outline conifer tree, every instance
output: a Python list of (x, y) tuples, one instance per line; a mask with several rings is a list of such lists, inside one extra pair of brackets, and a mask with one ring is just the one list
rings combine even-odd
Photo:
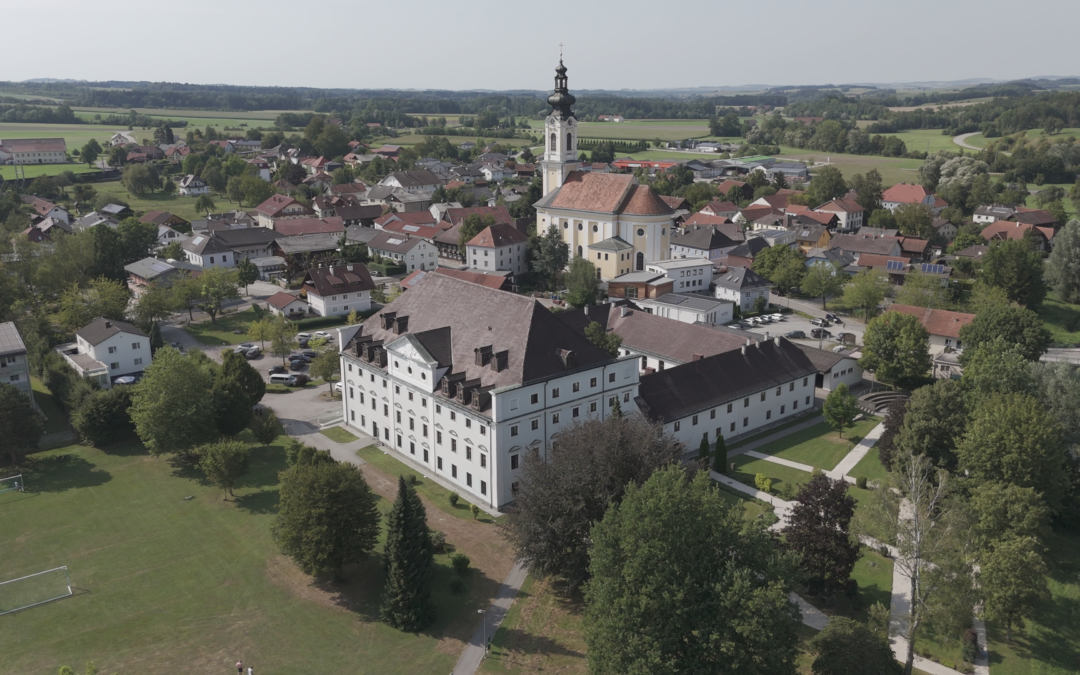
[(431, 570), (433, 559), (433, 548), (426, 520), (426, 511), (419, 497), (413, 488), (407, 484), (404, 478), (399, 476), (398, 496), (388, 517), (388, 529), (385, 551), (386, 577), (383, 602), (380, 612), (381, 619), (390, 626), (409, 632), (416, 632), (430, 624), (434, 617), (431, 595)]
[(699, 448), (699, 461), (702, 462), (702, 466), (704, 467), (708, 465), (710, 450), (710, 445), (705, 434), (702, 438)]
[(718, 473), (726, 474), (727, 468), (727, 450), (725, 440), (722, 434), (717, 436), (715, 449), (713, 455), (713, 464), (712, 469)]

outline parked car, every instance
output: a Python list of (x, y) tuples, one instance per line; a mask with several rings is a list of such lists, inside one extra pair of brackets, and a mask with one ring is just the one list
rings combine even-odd
[(181, 352), (185, 351), (182, 343), (178, 341), (170, 342), (170, 346), (179, 351)]
[(769, 316), (773, 322), (778, 322), (782, 321), (784, 317), (783, 316), (782, 314), (773, 314)]
[(305, 362), (298, 360), (291, 360), (289, 366), (289, 370), (294, 371), (298, 371), (302, 370), (305, 366)]
[(297, 339), (308, 340), (312, 337), (310, 333), (302, 332), (301, 332), (296, 335)]
[(315, 337), (321, 338), (329, 340), (333, 340), (333, 336), (331, 333), (324, 331), (318, 331), (314, 333)]
[(830, 326), (830, 322), (826, 319), (819, 318), (815, 318), (810, 321), (810, 325), (821, 327), (826, 327)]
[(767, 324), (772, 322), (772, 319), (767, 315), (763, 315), (756, 318), (760, 324)]
[(136, 383), (137, 379), (135, 376), (121, 376), (116, 378), (113, 382), (114, 385), (131, 385)]
[(332, 390), (340, 393), (343, 392), (343, 383), (339, 382), (334, 382), (332, 385)]
[(805, 339), (806, 335), (804, 331), (798, 330), (794, 331), (787, 332), (784, 337), (791, 339)]
[(288, 386), (295, 386), (295, 375), (291, 375), (282, 373), (271, 374), (269, 380), (271, 384), (282, 384)]
[(811, 337), (815, 339), (820, 339), (829, 338), (833, 335), (831, 332), (823, 328), (816, 328), (811, 330)]
[(270, 375), (286, 373), (287, 371), (285, 367), (280, 365), (276, 365), (269, 368), (268, 372)]
[(259, 358), (263, 355), (260, 347), (256, 346), (243, 351), (244, 356), (249, 360)]
[(238, 353), (243, 353), (257, 346), (252, 343), (242, 343), (235, 346), (234, 351)]
[(310, 350), (305, 350), (301, 352), (303, 356), (310, 360), (318, 356), (318, 352), (308, 349)]
[(304, 353), (298, 353), (296, 354), (292, 354), (288, 357), (290, 361), (300, 361), (304, 363), (310, 363), (312, 359)]
[(826, 313), (825, 318), (830, 321), (836, 324), (843, 324), (839, 317), (831, 313)]
[(299, 347), (303, 348), (307, 348), (309, 345), (309, 340), (305, 338), (306, 339), (299, 339), (298, 342)]
[(843, 332), (836, 334), (835, 339), (840, 342), (847, 344), (855, 344), (856, 338), (855, 334), (846, 332)]

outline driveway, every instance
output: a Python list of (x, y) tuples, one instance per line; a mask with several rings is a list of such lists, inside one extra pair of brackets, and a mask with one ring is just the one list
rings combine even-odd
[(329, 390), (325, 384), (317, 387), (310, 387), (285, 394), (266, 393), (260, 402), (265, 407), (271, 408), (280, 420), (287, 434), (294, 436), (302, 436), (317, 432), (320, 427), (320, 418), (326, 419), (335, 415), (341, 415), (343, 409), (341, 401), (325, 401), (319, 399), (319, 395)]

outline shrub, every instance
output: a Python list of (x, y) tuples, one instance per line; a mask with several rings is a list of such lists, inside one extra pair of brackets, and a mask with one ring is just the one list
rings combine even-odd
[(856, 477), (856, 486), (861, 489), (867, 489), (867, 478), (863, 476)]
[(755, 477), (755, 485), (761, 492), (771, 493), (772, 484), (772, 480), (762, 473), (758, 473)]
[(460, 593), (464, 591), (464, 584), (463, 580), (459, 577), (453, 577), (449, 584), (450, 591), (455, 594)]
[(883, 544), (879, 547), (878, 552), (879, 554), (886, 558), (892, 558), (891, 553), (887, 545)]
[(470, 506), (470, 510), (475, 521), (480, 513), (480, 508), (476, 505), (475, 504)]
[(785, 482), (779, 491), (782, 498), (786, 501), (790, 501), (794, 499), (796, 495), (796, 491), (794, 485)]
[(970, 663), (974, 663), (978, 655), (978, 634), (976, 630), (969, 628), (964, 633), (962, 639), (962, 652), (964, 660)]
[(824, 472), (818, 467), (813, 467), (811, 474), (812, 478), (822, 474)]
[(292, 389), (282, 384), (275, 383), (266, 385), (265, 390), (266, 393), (290, 393)]
[(99, 447), (117, 441), (134, 434), (135, 429), (128, 413), (131, 403), (131, 387), (119, 386), (108, 390), (94, 392), (87, 397), (71, 419), (72, 424), (85, 442)]
[(418, 483), (418, 481), (415, 474), (410, 474), (406, 479), (408, 486), (416, 486)]
[(460, 498), (459, 494), (455, 492), (451, 492), (448, 496), (448, 500), (451, 505), (452, 506), (456, 507), (458, 503)]
[(471, 561), (469, 557), (462, 553), (457, 553), (452, 556), (451, 561), (453, 569), (459, 574), (463, 575), (468, 571)]
[(433, 551), (437, 553), (444, 553), (447, 549), (446, 535), (439, 531), (431, 530), (431, 539)]

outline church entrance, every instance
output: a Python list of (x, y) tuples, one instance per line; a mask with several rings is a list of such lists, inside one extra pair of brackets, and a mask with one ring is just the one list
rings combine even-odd
[(644, 267), (644, 255), (641, 251), (636, 254), (636, 271), (643, 271)]

